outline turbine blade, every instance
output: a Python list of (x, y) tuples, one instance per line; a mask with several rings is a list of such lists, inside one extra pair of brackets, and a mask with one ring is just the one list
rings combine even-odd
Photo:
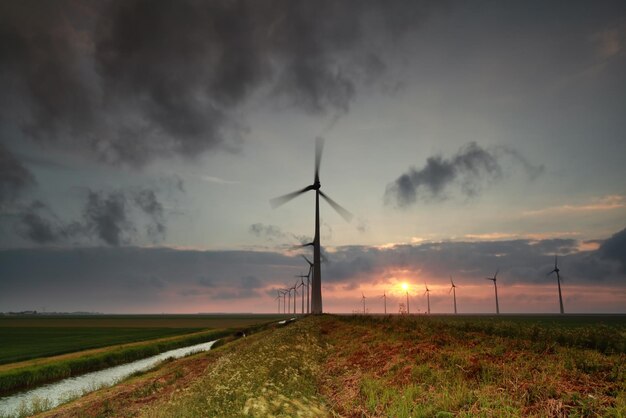
[(348, 222), (350, 222), (353, 216), (352, 214), (333, 200), (325, 194), (320, 190), (319, 192), (322, 197), (329, 203), (334, 210)]
[(310, 190), (313, 190), (313, 186), (308, 186), (304, 188), (275, 198), (270, 200), (270, 204), (272, 208), (276, 208), (284, 204), (298, 196)]
[(303, 257), (309, 265), (312, 266), (313, 266), (313, 264), (306, 256), (302, 255), (302, 259)]
[(548, 274), (547, 272), (547, 276), (551, 275), (551, 274), (555, 273), (555, 270), (550, 271)]
[(324, 138), (320, 137), (316, 137), (315, 158), (315, 181), (318, 182), (319, 180), (319, 171), (324, 144)]
[(494, 276), (494, 281), (496, 279), (499, 272), (499, 268), (498, 267)]
[(452, 291), (453, 287), (450, 288), (448, 293), (450, 294)]

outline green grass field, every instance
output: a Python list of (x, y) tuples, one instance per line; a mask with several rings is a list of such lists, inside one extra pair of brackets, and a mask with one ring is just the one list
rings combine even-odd
[(8, 316), (0, 318), (0, 393), (5, 393), (80, 374), (105, 368), (154, 355), (168, 350), (211, 340), (234, 333), (238, 329), (257, 326), (284, 318), (277, 315), (134, 315), (118, 316), (114, 315), (84, 316)]
[(217, 329), (243, 327), (282, 318), (277, 315), (130, 315), (48, 316), (44, 315), (0, 316), (0, 365), (26, 360), (121, 344), (145, 341), (197, 332), (203, 329)]
[(4, 364), (31, 359), (69, 353), (82, 350), (136, 342), (190, 333), (200, 330), (193, 328), (108, 328), (26, 327), (22, 328), (12, 327), (0, 328), (0, 364)]

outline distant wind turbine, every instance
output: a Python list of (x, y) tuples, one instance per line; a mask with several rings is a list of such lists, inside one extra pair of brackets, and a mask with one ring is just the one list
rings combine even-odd
[(281, 295), (280, 290), (277, 290), (277, 297), (275, 298), (278, 302), (278, 313), (280, 314), (281, 297)]
[(288, 293), (288, 300), (287, 309), (287, 313), (290, 313), (291, 307), (291, 288), (288, 288), (284, 290)]
[(450, 276), (451, 287), (449, 293), (452, 292), (453, 292), (454, 305), (454, 313), (457, 314), (456, 294), (456, 286), (453, 281), (452, 276)]
[(316, 138), (315, 160), (314, 183), (299, 190), (270, 200), (271, 207), (275, 208), (289, 201), (302, 194), (312, 190), (315, 190), (315, 233), (313, 242), (314, 252), (314, 266), (313, 270), (311, 310), (313, 314), (321, 314), (323, 310), (322, 305), (321, 284), (320, 233), (319, 210), (319, 197), (321, 196), (329, 203), (331, 207), (341, 215), (346, 221), (351, 222), (352, 214), (338, 204), (320, 190), (321, 186), (319, 178), (319, 171), (324, 142), (322, 138)]
[(311, 275), (313, 271), (314, 267), (314, 265), (305, 255), (302, 256), (309, 266), (309, 270), (307, 274), (307, 314), (311, 313), (310, 308), (310, 293)]
[(294, 292), (294, 300), (293, 311), (294, 315), (298, 312), (296, 312), (297, 294), (297, 289), (298, 283), (296, 282), (292, 288)]
[(498, 268), (495, 273), (493, 277), (487, 277), (486, 280), (490, 280), (493, 281), (494, 285), (495, 292), (496, 308), (496, 313), (499, 314), (498, 294), (497, 291), (497, 275), (499, 271), (499, 268)]
[(287, 292), (285, 289), (280, 289), (281, 294), (282, 292), (283, 306), (283, 314), (287, 313), (286, 312), (286, 296), (285, 296)]
[(559, 294), (560, 312), (562, 314), (564, 314), (564, 308), (562, 298), (561, 288), (560, 281), (560, 273), (559, 275), (560, 269), (558, 268), (557, 261), (557, 257), (555, 254), (555, 260), (554, 269), (550, 272), (547, 274), (550, 275), (556, 273), (557, 278), (558, 290)]
[(386, 305), (386, 292), (385, 290), (382, 296), (379, 296), (379, 298), (383, 298), (384, 302), (384, 312), (385, 316), (387, 314)]
[(430, 308), (430, 303), (429, 294), (430, 290), (428, 288), (426, 284), (425, 285), (425, 289), (426, 289), (424, 293), (427, 297), (427, 301), (428, 313), (429, 314), (431, 313)]
[(362, 295), (363, 311), (364, 316), (366, 313), (365, 301), (366, 297), (364, 295), (362, 291)]
[(300, 277), (300, 284), (296, 285), (301, 289), (301, 314), (304, 315), (304, 294), (306, 286), (306, 285), (304, 282), (303, 278), (308, 276), (302, 275), (297, 276)]

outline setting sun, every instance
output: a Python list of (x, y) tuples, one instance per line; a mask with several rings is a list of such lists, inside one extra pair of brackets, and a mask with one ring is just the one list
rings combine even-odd
[(402, 289), (406, 291), (407, 289), (408, 291), (408, 284), (406, 283), (402, 283), (401, 285)]

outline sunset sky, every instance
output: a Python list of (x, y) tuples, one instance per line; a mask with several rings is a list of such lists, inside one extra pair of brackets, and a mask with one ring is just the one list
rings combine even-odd
[(459, 312), (494, 313), (493, 283), (484, 280), (499, 268), (498, 285), (501, 312), (559, 312), (556, 278), (548, 275), (558, 253), (566, 312), (626, 312), (626, 3), (622, 1), (299, 1), (0, 1), (0, 312), (30, 310), (126, 313), (276, 312), (276, 289), (292, 285), (308, 268), (301, 256), (311, 250), (293, 248), (312, 239), (314, 226), (314, 194), (309, 193), (273, 210), (268, 200), (313, 183), (315, 137), (326, 139), (321, 165), (321, 189), (354, 215), (350, 224), (321, 202), (322, 286), (325, 312), (351, 312), (362, 308), (362, 292), (370, 312), (383, 312), (382, 292), (389, 294), (388, 311), (396, 313), (405, 296), (400, 284), (408, 283), (413, 313), (426, 310), (425, 283), (430, 287), (432, 313), (452, 313), (449, 276), (455, 279)]

